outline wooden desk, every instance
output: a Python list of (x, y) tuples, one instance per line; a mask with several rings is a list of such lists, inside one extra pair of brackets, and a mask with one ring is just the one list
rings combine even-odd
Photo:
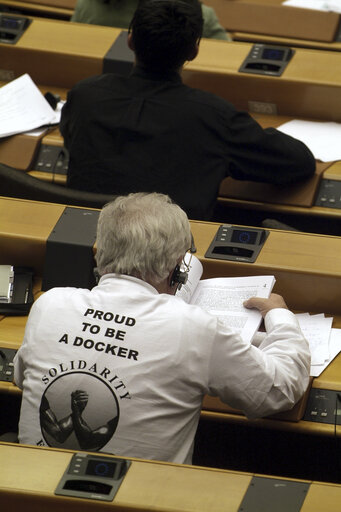
[(189, 65), (185, 67), (183, 74), (184, 80), (188, 85), (212, 92), (230, 101), (239, 109), (254, 111), (251, 107), (255, 104), (259, 106), (256, 113), (269, 113), (272, 104), (272, 113), (278, 115), (294, 116), (302, 118), (341, 121), (341, 100), (334, 103), (334, 112), (331, 105), (339, 94), (341, 83), (339, 71), (340, 56), (333, 52), (321, 52), (299, 48), (280, 78), (261, 75), (252, 75), (239, 72), (239, 68), (251, 49), (251, 45), (240, 43), (225, 43), (207, 40), (201, 45), (198, 57)]
[(41, 16), (46, 17), (69, 20), (73, 13), (77, 0), (23, 0), (19, 1), (15, 0), (2, 0), (1, 4), (9, 10), (9, 12), (18, 13), (25, 15)]
[[(281, 5), (283, 0), (234, 0), (234, 6), (232, 6), (236, 12), (232, 19), (231, 12), (231, 0), (207, 0), (205, 4), (214, 8), (220, 22), (233, 36), (234, 40), (253, 42), (260, 42), (310, 48), (341, 51), (341, 42), (331, 40), (338, 14), (334, 13), (319, 12), (285, 7)], [(5, 6), (9, 11), (36, 16), (41, 16), (56, 19), (70, 20), (74, 10), (77, 0), (2, 0), (1, 5)], [(251, 16), (245, 17), (242, 10), (239, 16), (237, 10), (241, 4), (245, 4), (253, 9)], [(327, 43), (322, 39), (330, 39)]]
[[(290, 308), (296, 311), (308, 311), (312, 313), (325, 313), (334, 317), (334, 327), (341, 328), (341, 238), (295, 232), (271, 231), (255, 263), (245, 263), (205, 258), (205, 254), (218, 229), (218, 224), (205, 222), (191, 221), (191, 228), (197, 248), (197, 255), (204, 265), (204, 277), (274, 274), (276, 278), (275, 291), (284, 296)], [(42, 276), (44, 261), (46, 240), (64, 210), (65, 206), (6, 198), (0, 198), (0, 205), (0, 245), (3, 249), (0, 254), (0, 264), (8, 263), (33, 267), (37, 276)], [(341, 428), (333, 425), (313, 422), (264, 419), (251, 422), (239, 414), (234, 414), (217, 399), (206, 399), (202, 416), (210, 419), (290, 431), (311, 433), (328, 436), (341, 435)], [(8, 317), (0, 320), (0, 345), (18, 349), (22, 340), (26, 321), (25, 317)], [(313, 381), (313, 388), (341, 391), (341, 353), (321, 375)], [(8, 383), (4, 383), (0, 389), (14, 391)], [(35, 294), (39, 293), (38, 287)]]
[[(146, 511), (151, 509), (156, 512), (177, 511), (195, 512), (220, 511), (237, 512), (250, 485), (255, 483), (253, 477), (257, 476), (263, 483), (266, 478), (268, 483), (282, 485), (289, 482), (280, 478), (271, 483), (266, 476), (225, 470), (211, 469), (195, 466), (188, 466), (134, 459), (113, 501), (111, 502), (55, 496), (54, 491), (75, 452), (0, 443), (0, 459), (5, 462), (0, 466), (0, 503), (9, 510), (18, 510), (23, 509), (27, 512), (63, 511), (70, 512), (80, 508), (85, 511), (116, 510)], [(341, 486), (336, 484), (290, 480), (288, 481), (305, 484), (306, 494), (300, 512), (338, 512), (341, 499)], [(274, 510), (276, 510), (276, 496), (274, 495)], [(116, 460), (111, 457), (107, 460)]]
[(309, 9), (296, 8), (283, 5), (283, 0), (207, 0), (206, 3), (215, 9), (221, 23), (231, 34), (234, 40), (253, 42), (259, 42), (271, 44), (280, 44), (293, 47), (302, 47), (337, 51), (341, 51), (341, 42), (337, 41), (337, 33), (339, 28), (340, 14), (333, 12), (320, 11)]
[[(183, 72), (183, 80), (188, 85), (210, 91), (234, 103), (237, 108), (251, 110), (250, 105), (258, 104), (258, 112), (268, 112), (270, 105), (274, 114), (341, 122), (341, 105), (339, 63), (339, 55), (335, 52), (328, 52), (303, 49), (298, 49), (282, 75), (278, 77), (240, 73), (239, 68), (250, 50), (252, 44), (202, 39), (198, 57), (186, 65)], [(26, 71), (36, 83), (48, 86), (69, 88), (84, 77), (102, 73), (104, 58), (121, 32), (119, 29), (51, 20), (34, 19), (30, 25), (15, 45), (0, 44), (0, 66), (15, 78)]]
[(234, 31), (230, 34), (234, 41), (275, 45), (290, 46), (288, 47), (300, 48), (315, 49), (320, 50), (341, 52), (341, 42), (339, 41), (328, 43), (317, 41), (304, 39), (288, 38), (273, 35), (275, 36), (268, 35)]
[(102, 73), (103, 59), (120, 33), (120, 29), (45, 19), (34, 18), (29, 26), (15, 45), (5, 44), (0, 44), (0, 55), (1, 69), (6, 70), (8, 74), (15, 78), (26, 72), (30, 75), (33, 80), (38, 84), (52, 85), (56, 87), (70, 88), (82, 78)]
[[(205, 254), (216, 233), (219, 224), (191, 220), (191, 226), (197, 249), (197, 254), (204, 264), (204, 278), (219, 276), (232, 276), (269, 273), (275, 274), (277, 292), (285, 296), (290, 308), (302, 311), (323, 312), (335, 315), (341, 314), (341, 238), (323, 235), (295, 232), (284, 232), (277, 230), (271, 230), (263, 248), (255, 263), (249, 263), (218, 260), (205, 258)], [(33, 267), (37, 276), (42, 276), (46, 241), (50, 233), (64, 210), (65, 206), (55, 204), (6, 198), (0, 198), (0, 244), (2, 248), (0, 255), (0, 263), (25, 264)]]

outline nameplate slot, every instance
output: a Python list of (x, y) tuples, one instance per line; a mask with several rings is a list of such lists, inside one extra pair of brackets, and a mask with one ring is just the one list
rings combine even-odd
[(237, 512), (299, 512), (301, 509), (310, 486), (309, 483), (291, 481), (287, 480), (261, 477), (253, 477), (240, 506)]

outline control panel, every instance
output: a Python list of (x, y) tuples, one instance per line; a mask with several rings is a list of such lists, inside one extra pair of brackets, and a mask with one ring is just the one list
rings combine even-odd
[(0, 43), (15, 44), (19, 39), (31, 22), (29, 18), (17, 16), (12, 16), (8, 14), (0, 14)]
[(279, 76), (282, 74), (288, 63), (294, 54), (294, 50), (288, 47), (267, 45), (263, 44), (254, 44), (246, 58), (239, 69), (239, 72), (258, 74), (275, 76)]
[(235, 226), (226, 224), (220, 226), (215, 237), (211, 243), (204, 257), (210, 258), (236, 261), (247, 262), (254, 262), (263, 246), (266, 239), (269, 234), (269, 231), (263, 229), (253, 228), (243, 228), (239, 226)]
[(303, 420), (322, 423), (341, 425), (341, 392), (339, 391), (319, 389), (311, 388)]
[(71, 496), (77, 498), (84, 498), (107, 501), (112, 501), (122, 482), (132, 462), (123, 459), (119, 459), (83, 453), (76, 453), (73, 456), (69, 465), (59, 483), (55, 491), (55, 495)]
[(4, 348), (0, 348), (0, 381), (11, 382), (13, 381), (14, 369), (13, 360), (16, 353), (15, 349)]
[(69, 155), (67, 149), (63, 147), (51, 145), (43, 144), (40, 147), (37, 157), (33, 164), (33, 169), (39, 171), (51, 173), (56, 174), (66, 175), (68, 169)]
[(321, 206), (329, 208), (341, 209), (341, 181), (328, 179), (322, 179), (319, 187), (314, 205), (317, 206)]

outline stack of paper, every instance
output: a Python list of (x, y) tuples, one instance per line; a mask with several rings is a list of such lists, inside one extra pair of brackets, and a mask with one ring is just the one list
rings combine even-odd
[(16, 134), (25, 132), (46, 125), (57, 124), (60, 119), (60, 112), (55, 112), (27, 73), (18, 78), (0, 88), (0, 137), (5, 137)]
[(333, 318), (331, 317), (326, 318), (323, 314), (310, 315), (308, 312), (303, 314), (297, 314), (296, 316), (299, 322), (301, 329), (309, 344), (311, 355), (311, 371), (310, 375), (316, 377), (320, 375), (341, 350), (341, 329), (332, 329)]

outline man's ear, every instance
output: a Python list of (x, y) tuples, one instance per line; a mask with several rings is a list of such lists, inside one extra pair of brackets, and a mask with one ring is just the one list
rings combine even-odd
[(128, 34), (127, 43), (129, 48), (134, 52), (135, 50), (134, 44), (132, 36), (132, 32), (129, 32)]
[(188, 61), (192, 61), (193, 60), (197, 57), (199, 50), (199, 43), (196, 43), (194, 47), (192, 49), (187, 59)]

